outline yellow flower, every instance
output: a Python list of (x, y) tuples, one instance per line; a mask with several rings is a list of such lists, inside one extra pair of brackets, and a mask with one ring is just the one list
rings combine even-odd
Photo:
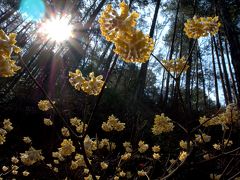
[(100, 75), (96, 77), (94, 76), (94, 72), (89, 73), (89, 77), (85, 79), (82, 74), (80, 70), (78, 69), (74, 72), (76, 73), (70, 72), (69, 73), (70, 78), (69, 81), (74, 88), (79, 91), (81, 90), (86, 93), (90, 95), (94, 95), (96, 96), (101, 92), (104, 82), (102, 79), (104, 78), (102, 77), (104, 76)]
[(108, 164), (104, 162), (101, 162), (100, 165), (103, 170), (107, 169), (108, 168)]
[(50, 120), (52, 119), (46, 118), (44, 118), (44, 124), (47, 126), (52, 126), (53, 124), (54, 123)]
[[(48, 110), (53, 108), (53, 107), (49, 101), (47, 100), (40, 100), (38, 103), (38, 108), (43, 111), (48, 111)], [(53, 105), (55, 103), (53, 100)]]
[(3, 129), (4, 129), (9, 132), (13, 129), (12, 123), (11, 123), (10, 119), (4, 119), (3, 124)]
[(0, 54), (0, 77), (11, 77), (15, 75), (17, 71), (21, 69), (20, 67), (15, 64), (15, 61), (10, 59), (10, 57), (7, 57)]
[(3, 172), (6, 172), (9, 168), (7, 166), (3, 166), (2, 168)]
[(32, 142), (31, 138), (29, 137), (23, 137), (23, 139), (24, 143), (29, 144)]
[(28, 166), (32, 165), (37, 162), (42, 160), (45, 158), (42, 155), (42, 154), (41, 150), (37, 150), (32, 147), (30, 147), (28, 151), (25, 151), (25, 153), (20, 153), (20, 158), (23, 164)]
[(139, 141), (138, 146), (139, 146), (138, 151), (141, 153), (143, 153), (148, 150), (149, 147), (148, 144), (145, 144), (144, 141)]
[(195, 134), (195, 141), (199, 143), (205, 143), (210, 142), (211, 138), (211, 136), (209, 136), (204, 133), (203, 134), (199, 135), (201, 134)]
[(138, 174), (138, 176), (146, 176), (147, 173), (143, 170), (137, 172)]
[(18, 157), (17, 159), (14, 155), (11, 159), (11, 161), (13, 164), (17, 164), (19, 162)]
[(213, 148), (217, 150), (221, 150), (221, 145), (219, 144), (213, 144)]
[(121, 156), (121, 160), (126, 160), (130, 159), (132, 154), (130, 153), (126, 153), (122, 155)]
[(181, 57), (183, 58), (178, 58), (174, 60), (163, 60), (162, 62), (166, 69), (170, 72), (174, 72), (178, 74), (182, 72), (186, 72), (189, 67), (189, 65), (187, 65), (187, 61), (186, 61), (185, 57)]
[(129, 16), (129, 8), (127, 4), (124, 1), (119, 4), (121, 10), (121, 14), (119, 16), (118, 14), (112, 7), (109, 3), (109, 6), (108, 4), (105, 10), (101, 15), (99, 19), (100, 27), (101, 32), (104, 37), (109, 41), (110, 41), (114, 42), (117, 35), (123, 33), (121, 32), (127, 33), (131, 33), (132, 29), (136, 26), (136, 21), (139, 16), (139, 14), (134, 11)]
[(152, 147), (152, 151), (156, 153), (159, 152), (160, 152), (160, 146), (156, 146), (156, 145)]
[(158, 135), (164, 132), (169, 132), (173, 131), (174, 126), (172, 122), (171, 123), (171, 119), (167, 117), (162, 113), (161, 115), (156, 115), (154, 121), (154, 125), (152, 129), (152, 133), (155, 135)]
[(66, 137), (70, 136), (70, 133), (68, 129), (69, 128), (63, 127), (61, 130), (62, 135)]
[(219, 30), (219, 28), (221, 25), (221, 24), (218, 20), (218, 16), (212, 17), (202, 17), (198, 18), (195, 16), (194, 15), (193, 19), (188, 19), (186, 23), (183, 25), (185, 26), (184, 29), (185, 32), (188, 37), (189, 38), (198, 39), (198, 38), (207, 36), (209, 34), (212, 36), (216, 34)]
[(219, 28), (221, 25), (221, 23), (219, 21), (219, 17), (217, 16), (213, 17), (210, 17), (202, 18), (202, 20), (204, 23), (204, 30), (208, 32), (211, 36), (215, 35), (219, 30)]
[(28, 176), (30, 173), (29, 172), (25, 170), (25, 171), (22, 172), (23, 176)]
[(131, 143), (126, 141), (126, 142), (123, 143), (123, 147), (124, 147), (126, 152), (130, 153), (134, 150), (132, 150), (132, 146)]
[(187, 157), (188, 155), (186, 151), (182, 151), (181, 153), (180, 151), (180, 154), (178, 158), (180, 161), (184, 161)]
[(74, 88), (79, 91), (81, 90), (82, 83), (86, 80), (85, 79), (82, 74), (80, 70), (78, 69), (76, 69), (74, 74), (74, 72), (69, 72), (69, 77), (70, 77), (69, 81)]
[(104, 78), (102, 77), (104, 76), (100, 75), (96, 77), (94, 76), (94, 72), (90, 72), (92, 73), (89, 73), (89, 78), (91, 78), (87, 81), (84, 81), (81, 88), (82, 88), (83, 91), (88, 94), (91, 95), (97, 96), (101, 91), (103, 86), (104, 82), (102, 79)]
[(160, 156), (159, 153), (153, 153), (153, 158), (157, 160), (161, 157)]
[(233, 142), (233, 141), (228, 139), (224, 139), (224, 146), (232, 146)]
[(118, 118), (117, 118), (113, 115), (112, 115), (108, 117), (108, 121), (107, 122), (103, 122), (102, 127), (103, 130), (107, 132), (109, 132), (113, 130), (120, 131), (121, 131), (125, 129), (125, 123), (121, 123)]
[(10, 58), (11, 55), (13, 51), (16, 53), (18, 53), (22, 50), (17, 46), (15, 45), (17, 41), (16, 42), (16, 38), (17, 34), (13, 33), (11, 33), (8, 35), (2, 30), (0, 30), (0, 54)]
[(72, 141), (70, 140), (72, 139), (64, 139), (62, 143), (61, 144), (61, 148), (58, 148), (59, 152), (61, 155), (61, 156), (65, 157), (63, 156), (68, 156), (72, 154), (74, 151), (75, 153), (75, 146), (74, 146)]
[(114, 51), (117, 54), (126, 62), (138, 62), (143, 63), (149, 60), (149, 58), (154, 47), (154, 43), (152, 39), (148, 36), (143, 34), (141, 31), (137, 30), (133, 30), (131, 34), (126, 34), (122, 33), (118, 35), (115, 41), (115, 45), (116, 47)]

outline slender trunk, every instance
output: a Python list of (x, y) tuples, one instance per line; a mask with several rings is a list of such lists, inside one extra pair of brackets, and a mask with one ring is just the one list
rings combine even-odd
[[(240, 53), (240, 43), (238, 37), (238, 35), (236, 31), (233, 23), (229, 12), (225, 2), (224, 0), (219, 0), (217, 4), (219, 8), (220, 12), (220, 17), (222, 22), (223, 22), (225, 33), (227, 37), (229, 43), (231, 58), (232, 56), (232, 63), (235, 71), (235, 75), (238, 89), (238, 94), (240, 94), (240, 59), (239, 61)], [(239, 106), (240, 100), (239, 102), (240, 97), (238, 97), (238, 102)]]
[[(142, 63), (139, 74), (137, 82), (137, 85), (134, 97), (134, 101), (139, 100), (143, 97), (144, 94), (145, 84), (147, 74), (147, 70), (149, 61), (145, 62), (147, 63)], [(153, 18), (151, 27), (149, 35), (152, 39), (154, 35), (154, 32), (157, 21), (158, 14), (160, 6), (161, 0), (157, 0), (156, 7), (155, 5), (155, 10)]]
[(216, 105), (219, 110), (220, 107), (219, 95), (218, 88), (218, 84), (217, 77), (216, 68), (214, 54), (214, 52), (213, 41), (211, 37), (211, 46), (212, 60), (213, 67), (214, 77), (215, 88), (216, 100)]
[(231, 104), (232, 100), (232, 93), (229, 80), (228, 74), (226, 66), (226, 64), (224, 56), (222, 41), (220, 34), (218, 33), (219, 44), (221, 56), (222, 62), (222, 64), (224, 76), (226, 88), (228, 95), (228, 102), (230, 102)]
[(219, 69), (220, 77), (222, 84), (223, 92), (224, 94), (225, 104), (228, 104), (227, 92), (225, 86), (225, 84), (222, 71), (219, 57), (217, 46), (215, 39), (215, 37), (213, 37), (213, 41), (215, 49), (216, 56)]
[(236, 101), (238, 101), (238, 97), (239, 99), (236, 85), (236, 83), (233, 71), (231, 65), (232, 65), (230, 60), (228, 47), (226, 39), (225, 40), (225, 44), (224, 42), (225, 46), (226, 53), (228, 64), (228, 68), (230, 69), (228, 69), (230, 73), (231, 80), (233, 88), (233, 93), (234, 91)]
[[(175, 13), (174, 28), (173, 35), (171, 45), (169, 57), (169, 60), (171, 60), (173, 55), (174, 49), (174, 44), (176, 35), (177, 25), (178, 19), (178, 15), (180, 7), (180, 0), (178, 0), (177, 4), (176, 15)], [(164, 97), (164, 101), (163, 104), (166, 105), (168, 99), (169, 89), (170, 75), (168, 72), (167, 76), (166, 85), (166, 89)]]
[(206, 91), (205, 84), (205, 80), (203, 68), (202, 60), (200, 52), (199, 53), (199, 57), (201, 70), (202, 78), (203, 92), (204, 107), (204, 111), (206, 111), (207, 107)]

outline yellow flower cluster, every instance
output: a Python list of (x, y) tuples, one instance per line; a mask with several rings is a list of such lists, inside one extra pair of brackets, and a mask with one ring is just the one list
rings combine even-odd
[(121, 123), (118, 118), (117, 119), (114, 115), (110, 115), (112, 116), (109, 116), (107, 122), (103, 122), (102, 126), (101, 126), (104, 131), (109, 132), (114, 130), (119, 131), (120, 131), (124, 130), (125, 126), (125, 123)]
[(154, 126), (153, 124), (152, 132), (154, 135), (158, 135), (164, 132), (169, 132), (173, 131), (174, 126), (172, 122), (171, 123), (171, 119), (167, 117), (162, 113), (161, 115), (156, 115), (154, 121)]
[(77, 132), (80, 133), (84, 133), (82, 132), (86, 131), (86, 129), (88, 125), (86, 124), (76, 117), (72, 118), (70, 120), (71, 125), (75, 127)]
[(186, 151), (182, 151), (181, 153), (180, 151), (180, 154), (178, 158), (180, 161), (184, 161), (187, 157), (188, 155)]
[(8, 132), (10, 132), (13, 128), (12, 124), (10, 120), (11, 119), (4, 119), (3, 124), (3, 128), (0, 128), (0, 145), (4, 144), (6, 140), (6, 136)]
[(178, 74), (182, 72), (186, 72), (189, 67), (189, 65), (188, 65), (186, 60), (185, 57), (181, 57), (183, 58), (178, 58), (174, 60), (173, 59), (171, 60), (162, 60), (162, 62), (166, 69), (170, 72), (174, 72)]
[(97, 150), (97, 142), (92, 140), (88, 135), (87, 135), (84, 140), (84, 146), (87, 156), (92, 156), (93, 152), (93, 151)]
[(201, 144), (201, 143), (205, 143), (210, 142), (211, 138), (211, 136), (207, 135), (204, 133), (200, 134), (195, 134), (195, 141)]
[(8, 35), (2, 30), (0, 30), (0, 77), (10, 77), (14, 75), (20, 68), (19, 66), (15, 65), (15, 61), (13, 60), (11, 60), (11, 55), (13, 52), (18, 53), (22, 50), (17, 46), (15, 45), (16, 43), (16, 35), (15, 33), (11, 33)]
[(121, 156), (121, 160), (127, 161), (126, 160), (130, 159), (132, 154), (130, 153), (126, 153), (122, 155)]
[(144, 35), (141, 31), (137, 30), (136, 30), (131, 34), (118, 34), (120, 35), (116, 38), (115, 43), (116, 49), (113, 51), (118, 54), (119, 54), (124, 61), (128, 63), (131, 62), (138, 62), (143, 63), (147, 61), (154, 47), (154, 44), (152, 39), (148, 36)]
[(185, 26), (184, 29), (185, 32), (188, 37), (189, 38), (198, 39), (198, 38), (207, 36), (209, 34), (212, 36), (216, 34), (219, 30), (219, 27), (221, 26), (221, 22), (220, 24), (219, 20), (218, 16), (212, 17), (202, 17), (198, 18), (195, 16), (194, 15), (193, 19), (188, 19), (186, 23), (183, 25)]
[(75, 145), (74, 147), (73, 143), (71, 139), (66, 140), (68, 139), (64, 139), (62, 143), (61, 142), (61, 146), (62, 147), (58, 148), (58, 152), (62, 155), (60, 156), (66, 157), (64, 156), (69, 156), (73, 153), (75, 152)]
[(131, 33), (133, 27), (134, 28), (136, 25), (136, 21), (139, 16), (140, 15), (136, 12), (135, 11), (133, 12), (129, 15), (129, 8), (127, 4), (124, 1), (119, 4), (121, 12), (120, 16), (112, 7), (109, 3), (99, 19), (100, 27), (102, 35), (109, 41), (110, 41), (114, 42), (115, 38), (120, 34), (123, 32), (127, 33)]
[(104, 162), (101, 162), (100, 165), (103, 170), (104, 170), (108, 168), (108, 163)]
[(70, 77), (69, 81), (74, 88), (79, 91), (81, 90), (86, 93), (90, 95), (92, 95), (96, 96), (101, 92), (104, 82), (102, 79), (104, 78), (102, 77), (104, 76), (100, 75), (96, 77), (94, 76), (94, 72), (89, 73), (89, 77), (87, 78), (83, 77), (83, 76), (80, 70), (78, 69), (74, 72), (69, 72), (69, 77)]
[[(50, 100), (40, 100), (38, 103), (38, 108), (42, 111), (48, 111), (48, 110), (53, 108), (53, 107), (49, 101)], [(55, 103), (53, 100), (53, 105)]]
[(78, 168), (79, 167), (85, 167), (86, 166), (83, 155), (79, 154), (76, 154), (75, 156), (75, 160), (73, 161), (72, 159), (70, 169), (74, 170)]
[(105, 10), (102, 14), (99, 20), (100, 26), (101, 31), (103, 36), (105, 36), (107, 40), (113, 42), (116, 48), (114, 51), (126, 62), (138, 62), (143, 63), (147, 61), (152, 51), (154, 46), (154, 42), (149, 36), (145, 35), (140, 31), (135, 29), (136, 23), (137, 17), (138, 19), (139, 14), (133, 11), (129, 16), (129, 7), (124, 1), (120, 3), (121, 14), (120, 15), (113, 9), (111, 5), (108, 5)]
[[(187, 141), (181, 140), (179, 143), (179, 145), (181, 148), (186, 150), (187, 148)], [(194, 145), (193, 144), (192, 140), (191, 142), (190, 140), (190, 146)]]
[(230, 124), (235, 123), (239, 120), (240, 116), (240, 112), (236, 104), (230, 104), (226, 107), (226, 111), (212, 118), (206, 118), (206, 116), (200, 117), (199, 122), (205, 127), (217, 125), (222, 125), (225, 129), (226, 127), (226, 125)]
[(52, 119), (46, 118), (45, 117), (43, 121), (46, 126), (52, 126), (53, 124), (54, 123), (50, 120)]
[(154, 152), (153, 155), (152, 155), (154, 159), (158, 160), (160, 157), (160, 153), (159, 155), (160, 149), (160, 147), (155, 145), (155, 146), (152, 147), (152, 151)]
[(147, 143), (146, 145), (144, 141), (139, 141), (138, 145), (139, 147), (138, 146), (138, 151), (141, 153), (143, 153), (147, 151), (149, 147)]
[[(116, 148), (116, 144), (114, 142), (110, 142), (109, 139), (102, 139), (99, 143), (97, 148), (100, 149), (104, 148), (104, 147), (109, 151), (114, 150)], [(95, 142), (96, 144), (96, 141)]]
[(126, 152), (129, 153), (130, 153), (134, 150), (132, 150), (132, 146), (131, 143), (126, 141), (126, 142), (123, 143), (123, 147), (124, 147)]
[(37, 150), (32, 147), (30, 147), (28, 151), (25, 151), (25, 153), (20, 153), (20, 158), (23, 164), (27, 166), (33, 165), (35, 163), (39, 161), (44, 160), (44, 156), (43, 158), (41, 150)]

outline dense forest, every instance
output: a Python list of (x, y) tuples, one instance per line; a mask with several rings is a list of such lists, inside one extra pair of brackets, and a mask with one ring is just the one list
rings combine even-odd
[(30, 0), (0, 0), (0, 179), (83, 179), (87, 180), (106, 179), (211, 179), (217, 180), (221, 179), (240, 180), (240, 23), (240, 0), (234, 0)]

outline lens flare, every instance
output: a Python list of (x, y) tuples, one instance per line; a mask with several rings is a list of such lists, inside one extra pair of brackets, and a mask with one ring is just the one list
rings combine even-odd
[(70, 23), (70, 21), (71, 17), (67, 16), (60, 17), (56, 16), (58, 17), (51, 18), (42, 23), (40, 28), (39, 33), (46, 36), (46, 38), (56, 42), (62, 42), (69, 39), (69, 38), (73, 36), (72, 29), (73, 31), (73, 27)]

